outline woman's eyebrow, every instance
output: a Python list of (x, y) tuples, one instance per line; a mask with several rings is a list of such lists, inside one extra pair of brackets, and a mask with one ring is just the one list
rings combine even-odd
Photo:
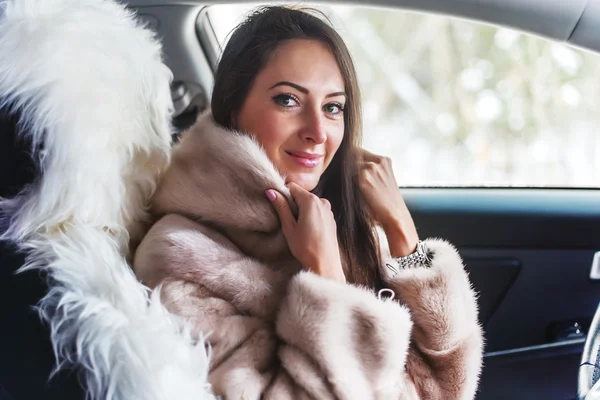
[(281, 81), (270, 87), (269, 90), (279, 86), (289, 86), (303, 93), (308, 94), (308, 89), (294, 83), (287, 81)]
[[(309, 90), (299, 85), (292, 82), (286, 81), (281, 81), (270, 87), (269, 90), (279, 86), (289, 86), (305, 94), (309, 94)], [(342, 91), (338, 92), (331, 93), (325, 96), (326, 98), (333, 97), (342, 96), (347, 97), (346, 93)]]
[(346, 93), (342, 91), (343, 92), (337, 92), (331, 93), (325, 96), (325, 97), (330, 98), (328, 97), (333, 97), (342, 96), (347, 97)]

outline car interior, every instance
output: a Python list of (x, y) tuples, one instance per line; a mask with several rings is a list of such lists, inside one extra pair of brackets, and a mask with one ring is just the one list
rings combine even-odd
[[(477, 395), (478, 400), (512, 399), (578, 399), (578, 375), (585, 345), (594, 365), (598, 348), (585, 342), (595, 336), (594, 316), (600, 299), (600, 257), (596, 257), (600, 244), (600, 190), (588, 188), (435, 187), (406, 187), (401, 189), (421, 237), (441, 237), (457, 246), (479, 297), (480, 320), (485, 332), (484, 366)], [(54, 359), (47, 328), (41, 324), (33, 307), (45, 292), (43, 277), (38, 272), (14, 273), (23, 263), (23, 256), (3, 243), (0, 253), (0, 399), (83, 399), (83, 393), (75, 375), (62, 372), (48, 381)], [(126, 2), (162, 40), (166, 63), (175, 75), (171, 92), (175, 107), (174, 126), (179, 133), (193, 124), (197, 115), (209, 105), (215, 68), (222, 48), (208, 13), (212, 3), (188, 0), (130, 0)], [(600, 37), (597, 28), (600, 17), (600, 0), (377, 0), (363, 3), (371, 7), (385, 7), (448, 16), (512, 29), (549, 40), (567, 44), (592, 53), (600, 52)], [(26, 153), (27, 143), (15, 140), (18, 130), (17, 115), (0, 114), (0, 197), (10, 197), (35, 178), (36, 171)]]

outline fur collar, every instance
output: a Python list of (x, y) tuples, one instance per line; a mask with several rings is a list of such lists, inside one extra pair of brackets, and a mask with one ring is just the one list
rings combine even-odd
[(209, 225), (223, 233), (246, 254), (263, 261), (273, 261), (290, 256), (285, 240), (281, 232), (279, 219), (272, 206), (266, 197), (265, 190), (276, 189), (287, 197), (290, 204), (294, 207), (289, 191), (285, 185), (285, 179), (276, 169), (262, 148), (250, 135), (222, 128), (215, 123), (210, 112), (206, 112), (198, 118), (195, 125), (183, 134), (180, 143), (174, 148), (171, 164), (163, 176), (152, 202), (153, 211), (160, 215), (171, 213), (179, 214)]

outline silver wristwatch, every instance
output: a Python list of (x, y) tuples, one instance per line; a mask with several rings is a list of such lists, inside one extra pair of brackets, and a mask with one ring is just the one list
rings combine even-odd
[(407, 256), (402, 257), (394, 258), (395, 266), (388, 263), (386, 265), (390, 271), (392, 271), (394, 275), (399, 273), (403, 269), (419, 266), (429, 267), (430, 261), (425, 243), (419, 240), (416, 251), (411, 254)]

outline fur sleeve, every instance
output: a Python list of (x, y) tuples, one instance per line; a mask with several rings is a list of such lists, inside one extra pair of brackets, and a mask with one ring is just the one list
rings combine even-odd
[(139, 247), (134, 262), (140, 279), (161, 286), (162, 296), (168, 309), (190, 321), (197, 336), (203, 334), (211, 348), (210, 381), (216, 393), (226, 399), (284, 400), (289, 399), (328, 399), (357, 400), (380, 399), (399, 400), (404, 390), (404, 368), (409, 346), (412, 323), (407, 308), (395, 302), (381, 300), (369, 291), (323, 278), (309, 272), (300, 272), (291, 277), (276, 272), (241, 253), (216, 232), (181, 217), (174, 216), (156, 224)]
[[(482, 365), (483, 339), (482, 330), (478, 322), (478, 314), (476, 297), (457, 251), (453, 246), (443, 240), (432, 239), (425, 241), (430, 252), (431, 264), (402, 270), (396, 275), (387, 275), (386, 280), (389, 288), (395, 292), (398, 300), (409, 308), (414, 322), (411, 347), (407, 360), (406, 372), (421, 399), (474, 399)], [(387, 262), (393, 262), (387, 254)]]

